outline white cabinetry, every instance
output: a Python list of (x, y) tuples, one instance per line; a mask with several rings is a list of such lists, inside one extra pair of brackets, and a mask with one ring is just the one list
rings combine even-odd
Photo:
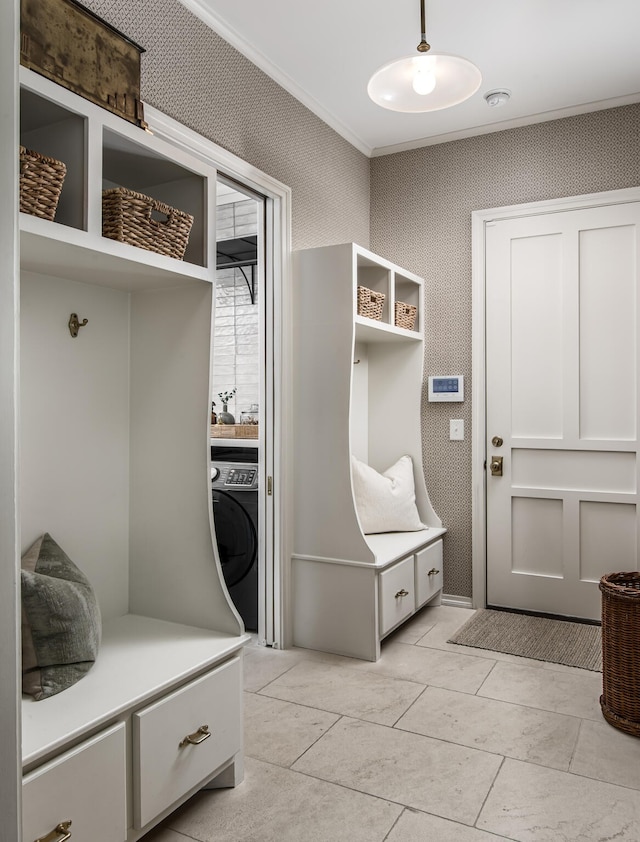
[[(209, 449), (212, 287), (215, 274), (215, 169), (31, 72), (21, 69), (21, 144), (67, 162), (68, 172), (55, 222), (21, 214), (21, 514), (23, 551), (42, 533), (48, 531), (92, 581), (103, 616), (103, 640), (97, 662), (84, 679), (58, 695), (42, 701), (23, 700), (24, 842), (45, 836), (60, 824), (71, 820), (73, 837), (104, 842), (134, 841), (205, 783), (232, 784), (242, 779), (241, 658), (246, 636), (224, 585), (212, 531)], [(115, 185), (142, 192), (194, 216), (194, 224), (183, 262), (101, 236), (101, 192)], [(73, 339), (67, 326), (71, 312), (89, 321)], [(211, 737), (179, 744), (204, 725)]]
[[(380, 655), (380, 640), (423, 605), (440, 599), (442, 587), (442, 524), (431, 505), (424, 480), (420, 423), (424, 349), (423, 280), (352, 243), (300, 251), (294, 254), (295, 403), (295, 524), (292, 566), (294, 644), (375, 661)], [(364, 534), (359, 523), (352, 490), (351, 455), (383, 472), (406, 453), (413, 459), (417, 509), (426, 528), (416, 532)], [(378, 321), (357, 314), (357, 286), (385, 293), (384, 309)], [(395, 326), (395, 302), (417, 306), (417, 316), (413, 330)]]

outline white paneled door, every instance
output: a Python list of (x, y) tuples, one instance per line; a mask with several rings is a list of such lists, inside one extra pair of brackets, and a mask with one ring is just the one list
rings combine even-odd
[(486, 302), (487, 604), (592, 619), (600, 617), (599, 579), (605, 572), (638, 570), (638, 292), (640, 277), (640, 203), (632, 202), (493, 221), (486, 225)]

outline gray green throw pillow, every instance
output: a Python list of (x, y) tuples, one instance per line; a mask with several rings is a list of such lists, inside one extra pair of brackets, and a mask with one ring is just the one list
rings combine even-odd
[(22, 680), (23, 692), (39, 700), (52, 696), (71, 686), (85, 675), (95, 662), (101, 639), (101, 614), (91, 584), (49, 534), (45, 533), (30, 548), (22, 559), (21, 581), (22, 593)]

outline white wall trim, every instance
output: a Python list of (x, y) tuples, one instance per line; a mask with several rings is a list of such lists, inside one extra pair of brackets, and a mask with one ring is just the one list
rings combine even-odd
[(272, 200), (274, 239), (273, 247), (274, 307), (274, 357), (273, 390), (277, 399), (274, 408), (274, 451), (272, 456), (274, 488), (281, 491), (274, 496), (274, 610), (276, 621), (274, 629), (274, 646), (281, 648), (289, 647), (291, 638), (290, 609), (290, 562), (293, 546), (292, 525), (292, 464), (288, 444), (292, 439), (292, 351), (291, 206), (291, 189), (232, 153), (152, 107), (145, 106), (145, 118), (154, 134), (186, 150), (228, 177)]
[(19, 571), (20, 549), (18, 445), (19, 391), (19, 281), (18, 162), (19, 111), (18, 86), (19, 3), (15, 0), (0, 5), (0, 193), (4, 197), (0, 230), (0, 400), (0, 664), (2, 679), (0, 686), (0, 780), (0, 815), (2, 819), (1, 839), (21, 839), (21, 709), (20, 584)]
[(378, 157), (416, 149), (494, 133), (567, 118), (593, 112), (631, 105), (637, 103), (640, 99), (638, 93), (605, 100), (585, 103), (570, 107), (501, 121), (485, 125), (481, 125), (437, 135), (419, 138), (405, 142), (378, 147), (373, 150), (370, 157)]
[(626, 203), (640, 201), (640, 187), (629, 188), (481, 210), (472, 212), (472, 451), (472, 571), (473, 607), (478, 608), (486, 607), (486, 574), (487, 568), (486, 545), (486, 368), (485, 364), (486, 334), (485, 329), (486, 319), (485, 228), (490, 222), (505, 219)]
[(471, 597), (442, 594), (442, 605), (453, 607), (472, 609), (473, 607)]
[(202, 0), (181, 0), (182, 4), (240, 53), (335, 131), (349, 143), (369, 158), (374, 150), (322, 105), (277, 65), (269, 59), (239, 33), (231, 27)]

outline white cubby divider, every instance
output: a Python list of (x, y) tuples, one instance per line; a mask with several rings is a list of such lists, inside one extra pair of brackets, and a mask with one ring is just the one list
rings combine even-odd
[[(213, 531), (209, 459), (211, 338), (215, 252), (215, 168), (25, 68), (21, 68), (21, 144), (66, 162), (68, 171), (55, 221), (20, 213), (21, 307), (21, 516), (23, 552), (42, 532), (49, 532), (93, 583), (103, 617), (103, 642), (95, 664), (84, 678), (60, 694), (40, 702), (23, 699), (23, 811), (32, 838), (48, 836), (60, 822), (72, 819), (74, 836), (109, 842), (134, 842), (202, 785), (233, 785), (242, 779), (241, 694), (241, 652), (248, 639), (224, 584)], [(114, 184), (144, 193), (195, 216), (184, 261), (102, 237), (101, 190)], [(126, 838), (92, 826), (92, 803), (67, 805), (53, 792), (72, 793), (95, 753), (106, 758), (100, 774), (121, 782), (122, 803), (114, 804), (114, 827), (126, 828)], [(171, 770), (171, 797), (157, 796), (152, 815), (139, 799), (170, 774), (154, 760), (157, 746), (133, 735), (137, 718), (161, 722), (177, 698), (188, 700), (176, 706), (196, 713), (159, 730), (169, 741), (159, 754), (176, 758)], [(213, 732), (202, 750), (177, 747), (206, 721)], [(72, 339), (67, 324), (71, 311), (88, 322)]]
[[(293, 634), (296, 645), (373, 660), (379, 656), (381, 639), (425, 603), (417, 603), (415, 595), (429, 593), (428, 601), (440, 600), (442, 589), (442, 536), (446, 532), (429, 499), (423, 468), (420, 412), (424, 361), (424, 284), (421, 278), (353, 243), (297, 251), (294, 255), (295, 395), (295, 486), (296, 508), (293, 558)], [(352, 455), (382, 473), (404, 455), (412, 456), (417, 508), (425, 529), (414, 532), (363, 534), (352, 489), (351, 466)], [(357, 287), (361, 285), (386, 294), (385, 305), (380, 321), (357, 313)], [(417, 306), (417, 316), (412, 330), (394, 325), (394, 305), (397, 300)], [(424, 574), (420, 560), (427, 550), (440, 560)], [(408, 575), (412, 581), (389, 596), (388, 589)], [(428, 588), (413, 576), (430, 576)], [(380, 609), (390, 599), (386, 611)]]

